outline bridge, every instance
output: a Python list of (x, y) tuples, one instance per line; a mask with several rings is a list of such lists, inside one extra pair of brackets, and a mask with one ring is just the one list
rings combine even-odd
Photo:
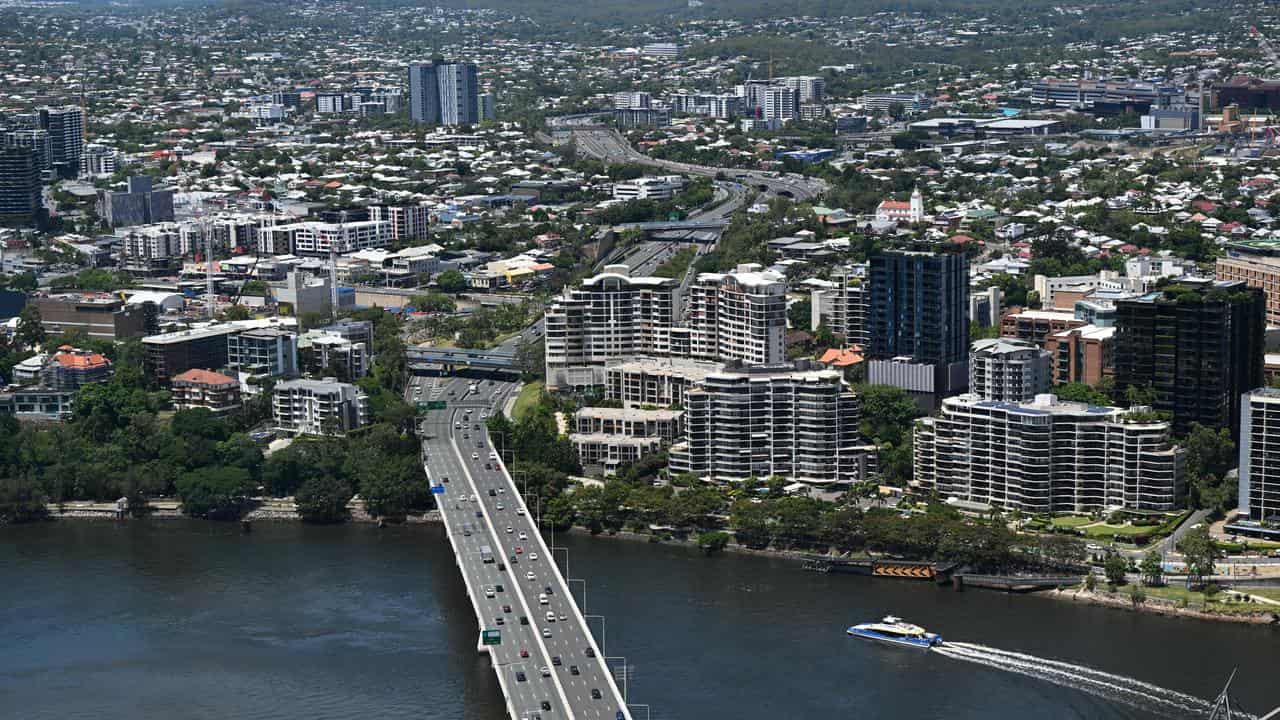
[(426, 371), (434, 365), (450, 369), (462, 367), (490, 370), (502, 370), (513, 371), (517, 370), (516, 360), (514, 351), (501, 347), (483, 350), (447, 347), (411, 347), (405, 350), (410, 369), (416, 371)]
[(552, 553), (565, 549), (548, 546), (540, 531), (535, 511), (525, 503), (482, 424), (484, 414), (501, 407), (519, 386), (511, 383), (481, 382), (472, 393), (469, 380), (412, 378), (409, 398), (434, 407), (422, 417), (423, 461), (478, 624), (477, 651), (489, 657), (510, 716), (517, 720), (632, 720), (632, 714), (616, 682), (607, 656), (590, 631), (585, 617)]
[(676, 231), (711, 230), (722, 230), (729, 225), (729, 221), (719, 218), (710, 218), (708, 219), (693, 219), (678, 221), (659, 221), (632, 223), (626, 223), (612, 226), (612, 231), (619, 232), (635, 229), (647, 233)]

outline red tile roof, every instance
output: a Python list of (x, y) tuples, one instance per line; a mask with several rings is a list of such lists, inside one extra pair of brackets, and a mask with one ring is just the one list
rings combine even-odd
[(238, 384), (238, 380), (213, 371), (200, 369), (191, 369), (178, 375), (173, 378), (173, 383), (182, 382), (202, 385), (215, 386), (221, 386), (231, 384)]

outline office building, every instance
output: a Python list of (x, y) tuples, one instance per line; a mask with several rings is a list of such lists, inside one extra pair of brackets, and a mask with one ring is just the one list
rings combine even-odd
[(1170, 443), (1170, 424), (1131, 416), (1127, 410), (1060, 401), (1052, 395), (1042, 395), (1025, 404), (986, 400), (970, 393), (944, 399), (939, 416), (920, 421), (915, 431), (913, 484), (922, 492), (936, 492), (943, 500), (963, 502), (974, 508), (993, 507), (1030, 513), (1085, 513), (1116, 508), (1160, 511), (1175, 510), (1182, 496), (1184, 480), (1183, 451)]
[(869, 93), (862, 96), (861, 100), (864, 110), (875, 115), (889, 114), (900, 108), (904, 114), (912, 115), (925, 112), (932, 107), (932, 99), (920, 93), (909, 94), (901, 93)]
[[(700, 273), (688, 288), (686, 323), (688, 327), (689, 347), (687, 355), (691, 357), (722, 362), (737, 361), (747, 364), (776, 364), (786, 360), (785, 336), (786, 328), (786, 286), (783, 277), (770, 271), (762, 271), (758, 265), (744, 264), (729, 273)], [(673, 347), (679, 356), (687, 353), (680, 352), (673, 338)]]
[(1242, 394), (1263, 384), (1265, 298), (1263, 291), (1239, 281), (1182, 281), (1143, 296), (1118, 301), (1114, 347), (1116, 398), (1124, 398), (1129, 388), (1154, 393), (1154, 409), (1171, 413), (1175, 432), (1182, 435), (1194, 422), (1212, 428), (1229, 427), (1233, 438), (1238, 438)]
[(279, 383), (274, 387), (273, 402), (273, 414), (275, 426), (278, 431), (298, 435), (326, 436), (343, 435), (368, 423), (368, 398), (353, 384), (339, 382), (332, 378), (321, 380), (295, 379)]
[(219, 324), (201, 328), (149, 336), (142, 339), (144, 350), (144, 365), (147, 375), (158, 384), (167, 385), (172, 378), (190, 369), (221, 369), (227, 365), (228, 349), (228, 337), (243, 331), (241, 327), (229, 324)]
[(620, 128), (627, 129), (647, 127), (662, 127), (670, 124), (671, 118), (670, 110), (663, 108), (652, 108), (648, 109), (614, 109), (613, 114), (614, 123)]
[(1262, 289), (1266, 297), (1265, 316), (1267, 324), (1280, 325), (1280, 257), (1261, 254), (1248, 254), (1236, 251), (1230, 251), (1229, 256), (1216, 259), (1216, 278), (1225, 281), (1243, 281), (1251, 287)]
[(648, 43), (641, 47), (640, 53), (645, 56), (666, 59), (674, 59), (680, 56), (682, 49), (678, 43), (668, 42), (658, 42), (656, 43)]
[(577, 288), (567, 288), (545, 313), (545, 349), (547, 385), (551, 388), (567, 388), (600, 385), (604, 383), (604, 367), (610, 363), (643, 355), (667, 356), (671, 354), (671, 331), (675, 318), (674, 294), (677, 287), (676, 280), (653, 277), (632, 277), (626, 265), (610, 265), (599, 275), (587, 279)]
[(182, 236), (177, 225), (169, 223), (133, 227), (116, 232), (120, 240), (122, 269), (139, 274), (149, 274), (168, 273), (175, 259), (182, 256)]
[(242, 407), (240, 382), (234, 378), (213, 371), (201, 369), (190, 369), (173, 377), (171, 385), (172, 399), (175, 409), (182, 410), (201, 408), (207, 409), (217, 414), (224, 414), (232, 412)]
[(39, 128), (48, 132), (53, 170), (57, 177), (68, 179), (77, 178), (81, 165), (81, 158), (84, 148), (85, 115), (83, 109), (78, 106), (66, 106), (61, 108), (46, 107), (39, 110)]
[(973, 341), (969, 362), (969, 392), (985, 400), (1019, 403), (1032, 402), (1037, 395), (1048, 392), (1051, 382), (1052, 358), (1048, 352), (1029, 342), (996, 338)]
[(32, 226), (40, 215), (42, 187), (36, 154), (29, 148), (16, 147), (0, 147), (0, 224), (9, 225)]
[(82, 334), (87, 338), (95, 340), (117, 341), (140, 337), (157, 332), (157, 308), (153, 303), (129, 304), (116, 296), (72, 293), (35, 297), (33, 301), (39, 314), (42, 327), (47, 336), (54, 337), (66, 334)]
[(1244, 110), (1257, 112), (1280, 110), (1280, 79), (1264, 79), (1242, 75), (1238, 75), (1224, 82), (1216, 84), (1212, 88), (1212, 107), (1221, 109), (1233, 104)]
[(869, 381), (878, 384), (895, 384), (933, 404), (937, 397), (958, 391), (967, 383), (968, 337), (967, 299), (968, 289), (967, 259), (963, 254), (891, 251), (871, 256), (869, 273), (871, 292), (868, 318), (869, 350)]
[(316, 97), (316, 114), (326, 115), (350, 113), (355, 111), (356, 98), (349, 93), (341, 92), (317, 92)]
[(148, 176), (134, 176), (127, 179), (127, 190), (122, 191), (99, 190), (98, 208), (99, 214), (111, 227), (116, 228), (174, 221), (174, 189), (154, 189), (152, 177)]
[(1077, 382), (1095, 386), (1105, 378), (1114, 377), (1114, 327), (1100, 327), (1096, 325), (1086, 325), (1051, 334), (1044, 345), (1053, 360), (1052, 381), (1055, 385)]
[(1141, 114), (1153, 108), (1165, 108), (1185, 105), (1186, 93), (1183, 87), (1122, 78), (1088, 78), (1064, 79), (1045, 77), (1033, 83), (1031, 90), (1032, 103), (1091, 111), (1101, 114), (1120, 114), (1126, 111)]
[(824, 325), (833, 333), (846, 339), (846, 344), (855, 344), (866, 348), (869, 342), (868, 321), (870, 291), (866, 264), (835, 270), (825, 287), (813, 290), (811, 294), (811, 330), (815, 330)]
[(256, 328), (227, 336), (227, 368), (257, 376), (288, 377), (298, 375), (298, 337), (293, 331), (277, 328)]
[(620, 401), (625, 408), (641, 408), (645, 406), (672, 407), (685, 405), (685, 395), (711, 373), (721, 369), (720, 363), (680, 358), (636, 358), (608, 366), (605, 370), (605, 399)]
[(642, 177), (631, 181), (619, 182), (614, 184), (612, 193), (615, 200), (627, 201), (634, 200), (649, 200), (662, 201), (669, 200), (684, 187), (684, 179), (679, 176), (664, 176), (662, 177)]
[(995, 327), (999, 325), (1002, 314), (1003, 292), (999, 287), (993, 285), (982, 291), (971, 293), (969, 297), (969, 319), (980, 327)]
[(712, 373), (686, 395), (685, 441), (672, 446), (669, 452), (671, 473), (689, 473), (708, 481), (733, 481), (780, 476), (789, 481), (820, 485), (846, 485), (866, 478), (868, 455), (875, 451), (859, 443), (860, 402), (858, 396), (845, 387), (838, 371), (818, 369), (805, 360), (790, 364), (730, 368)]

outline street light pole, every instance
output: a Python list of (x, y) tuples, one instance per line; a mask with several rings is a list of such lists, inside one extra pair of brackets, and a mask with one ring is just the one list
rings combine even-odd
[[(587, 586), (585, 580), (581, 579), (567, 578), (565, 578), (566, 583), (570, 583), (577, 582), (582, 584), (582, 597), (583, 597), (581, 610), (585, 613), (587, 609)], [(566, 576), (567, 574), (567, 568), (566, 570)]]
[(596, 618), (600, 620), (602, 628), (602, 633), (600, 645), (602, 651), (605, 651), (607, 647), (607, 629), (605, 617), (600, 615), (596, 615), (584, 614), (584, 619)]

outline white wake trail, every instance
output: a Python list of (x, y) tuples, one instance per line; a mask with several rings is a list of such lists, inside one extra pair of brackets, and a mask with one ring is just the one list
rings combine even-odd
[(934, 648), (934, 652), (948, 657), (1043, 680), (1130, 705), (1141, 709), (1166, 711), (1174, 709), (1187, 713), (1193, 717), (1204, 717), (1211, 704), (1199, 698), (1142, 681), (1075, 664), (968, 643), (947, 642)]

